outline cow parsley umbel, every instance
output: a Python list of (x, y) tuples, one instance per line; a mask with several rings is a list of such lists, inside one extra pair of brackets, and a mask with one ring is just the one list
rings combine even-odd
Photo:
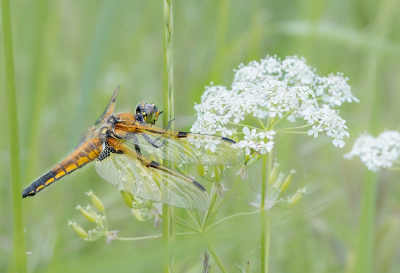
[[(330, 75), (326, 77), (322, 77), (316, 74), (315, 70), (307, 65), (305, 59), (294, 56), (282, 60), (276, 57), (268, 57), (259, 62), (253, 61), (246, 66), (242, 65), (236, 70), (234, 81), (230, 89), (223, 86), (208, 86), (201, 98), (201, 103), (196, 105), (197, 120), (190, 131), (205, 134), (220, 134), (227, 137), (241, 136), (239, 145), (246, 149), (247, 156), (253, 151), (263, 154), (273, 149), (273, 136), (278, 133), (304, 133), (316, 137), (323, 134), (332, 138), (332, 143), (338, 147), (343, 147), (345, 143), (343, 138), (350, 135), (347, 131), (346, 121), (339, 116), (337, 110), (331, 108), (346, 102), (359, 101), (352, 94), (346, 78), (340, 73)], [(302, 126), (281, 129), (276, 125), (285, 118), (292, 122), (303, 120)], [(251, 127), (244, 118), (252, 118), (260, 127)]]
[(366, 134), (361, 135), (355, 142), (350, 152), (343, 157), (350, 159), (356, 156), (360, 157), (361, 161), (366, 165), (368, 169), (375, 172), (381, 169), (387, 169), (400, 170), (400, 163), (399, 159), (400, 155), (400, 133), (396, 131), (385, 131), (375, 138), (373, 136)]
[[(359, 102), (352, 94), (348, 81), (341, 73), (319, 76), (314, 69), (307, 65), (305, 59), (294, 56), (282, 60), (276, 57), (267, 57), (258, 62), (254, 61), (246, 65), (241, 64), (235, 72), (234, 80), (230, 88), (222, 86), (208, 86), (201, 97), (201, 103), (196, 105), (197, 120), (190, 130), (195, 133), (208, 134), (219, 134), (225, 137), (233, 138), (246, 153), (245, 163), (237, 174), (244, 180), (247, 175), (247, 167), (262, 157), (261, 182), (261, 189), (256, 198), (256, 202), (245, 202), (259, 209), (261, 223), (260, 227), (261, 239), (261, 272), (267, 273), (269, 252), (270, 222), (269, 212), (273, 207), (290, 208), (298, 202), (305, 193), (305, 188), (298, 190), (292, 197), (280, 198), (291, 182), (294, 171), (286, 175), (282, 174), (278, 175), (278, 164), (274, 161), (271, 151), (274, 146), (274, 137), (278, 134), (286, 133), (295, 134), (305, 134), (316, 137), (323, 135), (330, 137), (334, 146), (342, 148), (345, 144), (344, 137), (349, 137), (347, 130), (346, 121), (339, 116), (339, 111), (333, 108), (339, 106), (346, 102)], [(215, 201), (215, 193), (209, 209), (210, 212)], [(237, 184), (239, 179), (225, 197), (229, 195)], [(296, 122), (300, 124), (289, 126), (284, 124), (293, 124)]]

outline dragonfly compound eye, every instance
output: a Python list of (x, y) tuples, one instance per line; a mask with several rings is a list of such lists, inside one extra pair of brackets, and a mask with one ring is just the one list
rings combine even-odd
[(143, 115), (147, 123), (155, 123), (157, 115), (157, 111), (158, 111), (154, 104), (153, 105), (147, 104), (145, 104), (144, 109), (145, 115)]

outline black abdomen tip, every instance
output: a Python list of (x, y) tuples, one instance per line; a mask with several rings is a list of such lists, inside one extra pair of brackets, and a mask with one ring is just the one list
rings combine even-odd
[(25, 189), (24, 190), (22, 193), (22, 198), (25, 198), (29, 196), (34, 196), (36, 194), (35, 190), (30, 187), (29, 187)]

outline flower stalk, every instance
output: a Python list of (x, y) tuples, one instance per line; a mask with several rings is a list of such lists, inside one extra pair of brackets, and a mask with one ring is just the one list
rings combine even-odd
[[(173, 120), (174, 108), (173, 61), (173, 0), (164, 0), (164, 37), (163, 41), (164, 63), (164, 110), (163, 123), (164, 127), (168, 126), (169, 122)], [(173, 228), (174, 208), (163, 203), (163, 229), (164, 251), (165, 254), (163, 272), (168, 273), (172, 272), (172, 254)], [(171, 163), (165, 162), (168, 167)]]
[(9, 121), (10, 153), (11, 175), (12, 182), (13, 216), (13, 228), (14, 258), (12, 266), (16, 272), (27, 272), (25, 241), (23, 218), (21, 190), (20, 159), (19, 137), (17, 114), (17, 109), (15, 85), (14, 72), (13, 47), (12, 42), (12, 33), (10, 9), (10, 5), (9, 0), (2, 0), (2, 19), (3, 31), (4, 49), (5, 71), (5, 81), (7, 98), (7, 102)]

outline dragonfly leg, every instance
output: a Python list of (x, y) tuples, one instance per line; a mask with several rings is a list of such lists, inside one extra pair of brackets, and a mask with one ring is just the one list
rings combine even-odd
[(134, 141), (134, 144), (136, 152), (140, 155), (141, 155), (141, 151), (140, 149), (139, 142), (135, 134), (132, 133), (132, 136), (131, 136)]
[(165, 130), (168, 130), (169, 129), (172, 122), (173, 120), (174, 122), (175, 118), (171, 120), (168, 122), (167, 128), (166, 126)]
[(135, 133), (127, 133), (125, 137), (127, 139), (133, 139), (135, 148), (135, 150), (140, 156), (141, 154), (141, 152), (139, 142), (137, 137)]
[(153, 146), (153, 147), (158, 148), (162, 147), (167, 141), (166, 140), (162, 143), (161, 144), (157, 144), (156, 141), (160, 139), (158, 138), (155, 140), (151, 139), (149, 136), (144, 133), (142, 133), (142, 135), (147, 142)]

